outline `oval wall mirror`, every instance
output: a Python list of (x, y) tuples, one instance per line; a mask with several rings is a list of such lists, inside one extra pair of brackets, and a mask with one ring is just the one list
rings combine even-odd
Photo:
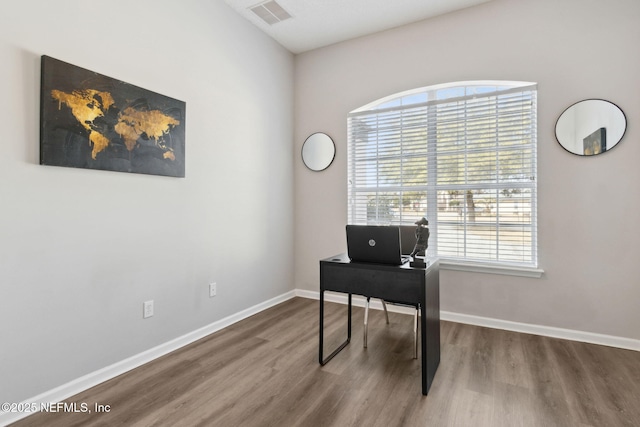
[(312, 171), (321, 171), (329, 167), (335, 156), (335, 145), (331, 137), (324, 133), (314, 133), (307, 138), (304, 143), (302, 149), (302, 158), (305, 165)]
[(616, 105), (608, 101), (597, 99), (587, 99), (573, 104), (564, 111), (557, 120), (555, 129), (556, 137), (561, 146), (571, 153), (583, 156), (597, 155), (610, 150), (620, 142), (626, 130), (626, 118), (622, 110)]

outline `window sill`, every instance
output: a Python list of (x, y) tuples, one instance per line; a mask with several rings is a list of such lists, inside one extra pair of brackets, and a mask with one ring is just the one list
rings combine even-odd
[(516, 266), (500, 265), (490, 265), (475, 263), (464, 263), (442, 259), (440, 259), (440, 266), (442, 269), (449, 270), (495, 274), (508, 275), (533, 278), (540, 278), (544, 272), (542, 269)]

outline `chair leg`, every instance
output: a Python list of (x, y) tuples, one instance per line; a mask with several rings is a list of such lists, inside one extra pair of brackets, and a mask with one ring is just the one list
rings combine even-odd
[(367, 348), (367, 341), (368, 321), (369, 305), (370, 301), (370, 297), (367, 297), (366, 305), (365, 306), (364, 323), (364, 327), (363, 344), (364, 348)]
[(414, 359), (418, 359), (418, 325), (419, 315), (418, 317), (419, 312), (419, 308), (417, 307), (416, 306), (416, 311), (414, 315), (414, 328), (413, 326), (414, 332)]
[(381, 300), (385, 314), (386, 318), (386, 323), (389, 324), (389, 318), (386, 304), (384, 300)]

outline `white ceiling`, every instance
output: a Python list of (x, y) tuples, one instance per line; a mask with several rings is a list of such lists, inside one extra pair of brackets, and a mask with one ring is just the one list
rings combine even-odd
[(250, 8), (258, 4), (267, 3), (263, 0), (224, 0), (236, 11), (293, 53), (299, 53), (399, 26), (486, 2), (491, 0), (276, 0), (293, 18), (270, 25), (261, 20)]

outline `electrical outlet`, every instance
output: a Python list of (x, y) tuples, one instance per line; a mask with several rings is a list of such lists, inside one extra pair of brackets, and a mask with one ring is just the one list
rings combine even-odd
[(211, 297), (215, 297), (217, 293), (217, 286), (216, 282), (212, 282), (209, 286), (209, 296)]
[(148, 318), (153, 316), (154, 314), (154, 301), (152, 300), (148, 300), (150, 301), (145, 301), (143, 304), (143, 318)]

